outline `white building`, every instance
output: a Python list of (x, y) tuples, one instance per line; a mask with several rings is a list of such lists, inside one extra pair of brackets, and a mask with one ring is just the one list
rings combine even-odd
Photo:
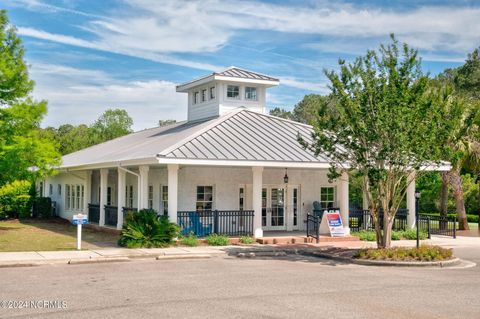
[[(261, 238), (264, 230), (304, 230), (306, 214), (312, 211), (314, 201), (318, 201), (323, 207), (339, 207), (344, 225), (348, 228), (349, 205), (347, 173), (334, 183), (329, 183), (327, 176), (329, 164), (327, 157), (317, 156), (301, 147), (297, 141), (298, 134), (311, 141), (311, 126), (267, 115), (266, 108), (266, 89), (279, 84), (280, 80), (267, 76), (233, 67), (219, 73), (215, 73), (177, 86), (177, 92), (188, 94), (188, 121), (141, 131), (64, 156), (58, 175), (45, 179), (44, 195), (57, 202), (57, 209), (61, 217), (68, 219), (78, 212), (89, 213), (91, 222), (97, 220), (100, 226), (121, 228), (124, 218), (124, 208), (152, 208), (168, 215), (171, 221), (177, 222), (177, 212), (192, 212), (206, 210), (236, 211), (253, 210), (253, 235)], [(407, 209), (414, 211), (414, 183), (407, 193)], [(238, 225), (245, 222), (231, 219), (227, 222)], [(324, 234), (328, 229), (323, 221), (321, 230)], [(413, 214), (409, 214), (409, 225), (413, 225)]]

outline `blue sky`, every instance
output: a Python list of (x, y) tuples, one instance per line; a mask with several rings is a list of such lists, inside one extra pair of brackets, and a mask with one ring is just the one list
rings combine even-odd
[(400, 41), (405, 41), (420, 51), (425, 71), (435, 74), (446, 68), (458, 66), (464, 61), (468, 53), (480, 45), (480, 1), (312, 1), (244, 1), (222, 0), (191, 1), (173, 0), (111, 0), (99, 1), (63, 0), (53, 1), (31, 0), (9, 0), (5, 6), (12, 24), (16, 25), (26, 47), (31, 76), (37, 83), (34, 93), (35, 98), (49, 100), (49, 113), (43, 124), (57, 126), (64, 123), (91, 123), (107, 108), (117, 107), (125, 108), (134, 119), (136, 130), (155, 126), (159, 119), (174, 119), (181, 120), (186, 118), (186, 95), (175, 92), (174, 85), (233, 65), (280, 78), (281, 86), (269, 90), (267, 101), (269, 107), (277, 106), (290, 109), (307, 93), (328, 93), (328, 84), (323, 73), (323, 69), (336, 69), (338, 58), (350, 60), (387, 41), (389, 33), (394, 32)]

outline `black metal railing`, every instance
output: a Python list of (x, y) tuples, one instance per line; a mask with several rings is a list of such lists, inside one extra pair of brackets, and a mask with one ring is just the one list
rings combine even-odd
[(249, 210), (227, 211), (213, 210), (215, 211), (205, 211), (201, 212), (189, 211), (183, 211), (177, 212), (177, 219), (180, 226), (182, 235), (187, 235), (191, 233), (199, 237), (204, 237), (210, 234), (216, 234), (230, 236), (242, 236), (253, 235), (253, 225), (254, 211)]
[(104, 206), (105, 214), (105, 225), (117, 227), (118, 215), (118, 207), (116, 206), (106, 205)]
[(99, 223), (100, 213), (100, 205), (96, 204), (88, 204), (88, 214), (89, 222), (97, 223), (97, 224)]
[(320, 239), (320, 229), (321, 219), (322, 218), (317, 215), (315, 215), (307, 214), (306, 225), (306, 233), (307, 237), (312, 237), (316, 239), (316, 243), (319, 243)]
[(455, 216), (450, 217), (442, 216), (438, 216), (424, 215), (420, 214), (418, 217), (418, 226), (420, 230), (427, 233), (429, 238), (430, 238), (432, 234), (439, 235), (450, 236), (456, 239), (456, 232), (457, 224)]
[[(375, 226), (369, 210), (365, 210), (350, 210), (349, 215), (349, 227), (351, 231), (356, 232), (363, 230), (374, 230)], [(393, 222), (392, 230), (407, 230), (407, 223), (408, 209), (398, 209)], [(383, 211), (379, 211), (378, 221), (383, 228), (383, 220), (384, 216)]]

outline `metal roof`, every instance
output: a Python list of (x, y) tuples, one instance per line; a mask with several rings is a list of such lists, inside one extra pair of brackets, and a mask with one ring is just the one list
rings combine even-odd
[(219, 121), (205, 129), (199, 134), (183, 141), (174, 146), (159, 153), (159, 157), (182, 159), (222, 160), (268, 161), (291, 162), (317, 162), (328, 163), (328, 159), (324, 157), (316, 157), (312, 152), (303, 149), (297, 140), (298, 134), (311, 143), (312, 127), (307, 125), (268, 115), (261, 114), (247, 110), (242, 110), (228, 115)]
[(310, 163), (329, 163), (328, 159), (323, 156), (315, 157), (313, 153), (302, 148), (296, 139), (299, 133), (306, 141), (311, 141), (312, 127), (307, 125), (243, 109), (232, 112), (220, 117), (199, 122), (184, 122), (164, 127), (155, 128), (134, 133), (64, 156), (61, 168), (79, 167), (88, 165), (94, 167), (103, 164), (129, 162), (133, 164), (135, 160), (147, 160), (156, 161), (156, 157), (169, 159), (247, 161), (254, 161)]
[(275, 81), (279, 81), (279, 79), (264, 75), (255, 72), (249, 71), (235, 67), (231, 67), (221, 72), (215, 73), (214, 74), (222, 76), (241, 78), (258, 80)]
[(272, 86), (279, 84), (279, 79), (258, 73), (239, 68), (232, 66), (220, 72), (214, 72), (205, 76), (200, 77), (184, 83), (180, 84), (175, 87), (178, 92), (183, 92), (188, 89), (214, 80), (227, 80), (224, 78), (231, 78), (232, 80), (239, 79), (246, 80), (250, 80), (266, 84)]

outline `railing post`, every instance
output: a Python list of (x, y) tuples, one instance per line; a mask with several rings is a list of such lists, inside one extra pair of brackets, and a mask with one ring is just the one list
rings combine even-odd
[(453, 238), (456, 239), (456, 215), (454, 218), (453, 233)]
[(214, 225), (214, 233), (217, 234), (218, 234), (218, 220), (219, 222), (218, 215), (218, 210), (214, 210), (216, 211), (213, 211), (213, 217), (214, 221), (213, 219)]
[(430, 216), (427, 216), (427, 226), (428, 238), (431, 239), (431, 235), (430, 222)]
[(317, 215), (315, 222), (316, 226), (316, 243), (318, 244), (320, 240), (320, 223), (320, 219)]

